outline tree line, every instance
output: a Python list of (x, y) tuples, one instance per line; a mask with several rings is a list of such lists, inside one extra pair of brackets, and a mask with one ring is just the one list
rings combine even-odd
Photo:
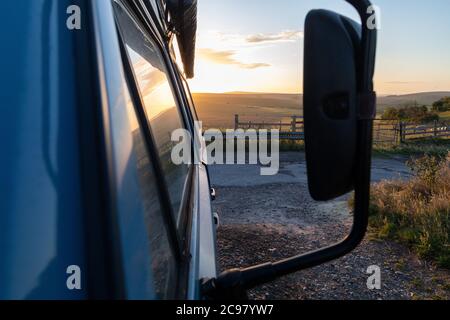
[(440, 120), (438, 112), (445, 112), (450, 111), (450, 97), (445, 97), (437, 101), (432, 104), (431, 108), (425, 105), (418, 105), (417, 102), (412, 103), (408, 103), (402, 106), (398, 107), (389, 107), (385, 109), (382, 115), (382, 120), (391, 120), (408, 121), (422, 123), (427, 123)]

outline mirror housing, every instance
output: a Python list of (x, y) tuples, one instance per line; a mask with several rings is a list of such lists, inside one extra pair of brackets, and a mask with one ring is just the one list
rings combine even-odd
[(305, 144), (309, 187), (312, 198), (318, 201), (326, 201), (336, 198), (349, 192), (354, 189), (354, 173), (356, 158), (357, 115), (357, 57), (357, 53), (361, 44), (361, 27), (355, 22), (334, 12), (323, 10), (313, 10), (307, 15), (305, 24), (304, 53), (304, 116)]

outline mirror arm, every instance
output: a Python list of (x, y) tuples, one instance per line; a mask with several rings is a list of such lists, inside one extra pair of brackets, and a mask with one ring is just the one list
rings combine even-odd
[(357, 11), (361, 19), (362, 29), (362, 45), (361, 52), (362, 58), (359, 63), (361, 63), (360, 67), (362, 71), (361, 74), (361, 79), (359, 79), (359, 92), (364, 94), (367, 93), (372, 93), (374, 88), (373, 83), (374, 69), (375, 65), (367, 62), (371, 61), (370, 57), (375, 57), (376, 46), (377, 36), (377, 29), (368, 29), (367, 22), (373, 13), (373, 12), (368, 13), (368, 8), (372, 6), (372, 3), (368, 0), (344, 0), (353, 6)]
[(267, 263), (243, 269), (230, 269), (221, 274), (216, 278), (202, 280), (201, 287), (203, 296), (212, 299), (245, 299), (247, 290), (274, 280), (280, 277), (325, 263), (341, 257), (353, 251), (361, 242), (364, 238), (367, 230), (368, 224), (370, 193), (372, 145), (372, 132), (376, 101), (376, 96), (373, 90), (373, 80), (374, 66), (369, 63), (375, 57), (376, 39), (377, 31), (368, 29), (365, 24), (369, 16), (367, 9), (371, 4), (369, 0), (345, 0), (355, 7), (361, 17), (362, 25), (362, 49), (360, 62), (361, 78), (358, 82), (359, 102), (360, 113), (357, 128), (358, 135), (357, 148), (358, 161), (355, 170), (355, 198), (353, 227), (349, 235), (341, 243), (273, 263)]

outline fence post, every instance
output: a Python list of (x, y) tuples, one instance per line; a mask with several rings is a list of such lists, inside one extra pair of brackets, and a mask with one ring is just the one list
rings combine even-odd
[(378, 122), (378, 128), (376, 137), (377, 141), (375, 142), (379, 142), (381, 141), (380, 137), (381, 127), (381, 122)]
[(296, 128), (297, 116), (292, 116), (291, 130), (292, 132), (296, 132)]
[(400, 132), (400, 144), (403, 144), (405, 142), (404, 139), (404, 124), (401, 120), (399, 124)]
[(239, 115), (237, 114), (235, 114), (235, 127), (234, 127), (236, 131), (239, 127)]

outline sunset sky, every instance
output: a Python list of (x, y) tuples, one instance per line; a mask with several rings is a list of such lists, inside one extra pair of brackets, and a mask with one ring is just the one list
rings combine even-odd
[[(302, 93), (303, 47), (303, 33), (305, 16), (309, 10), (317, 8), (331, 9), (358, 20), (356, 13), (344, 0), (199, 0), (199, 23), (196, 68), (196, 76), (190, 83), (192, 92), (227, 92), (236, 91), (290, 93)], [(373, 0), (381, 8), (381, 28), (379, 35), (377, 66), (375, 78), (376, 89), (379, 94), (399, 94), (429, 91), (450, 91), (450, 4), (450, 0)]]

